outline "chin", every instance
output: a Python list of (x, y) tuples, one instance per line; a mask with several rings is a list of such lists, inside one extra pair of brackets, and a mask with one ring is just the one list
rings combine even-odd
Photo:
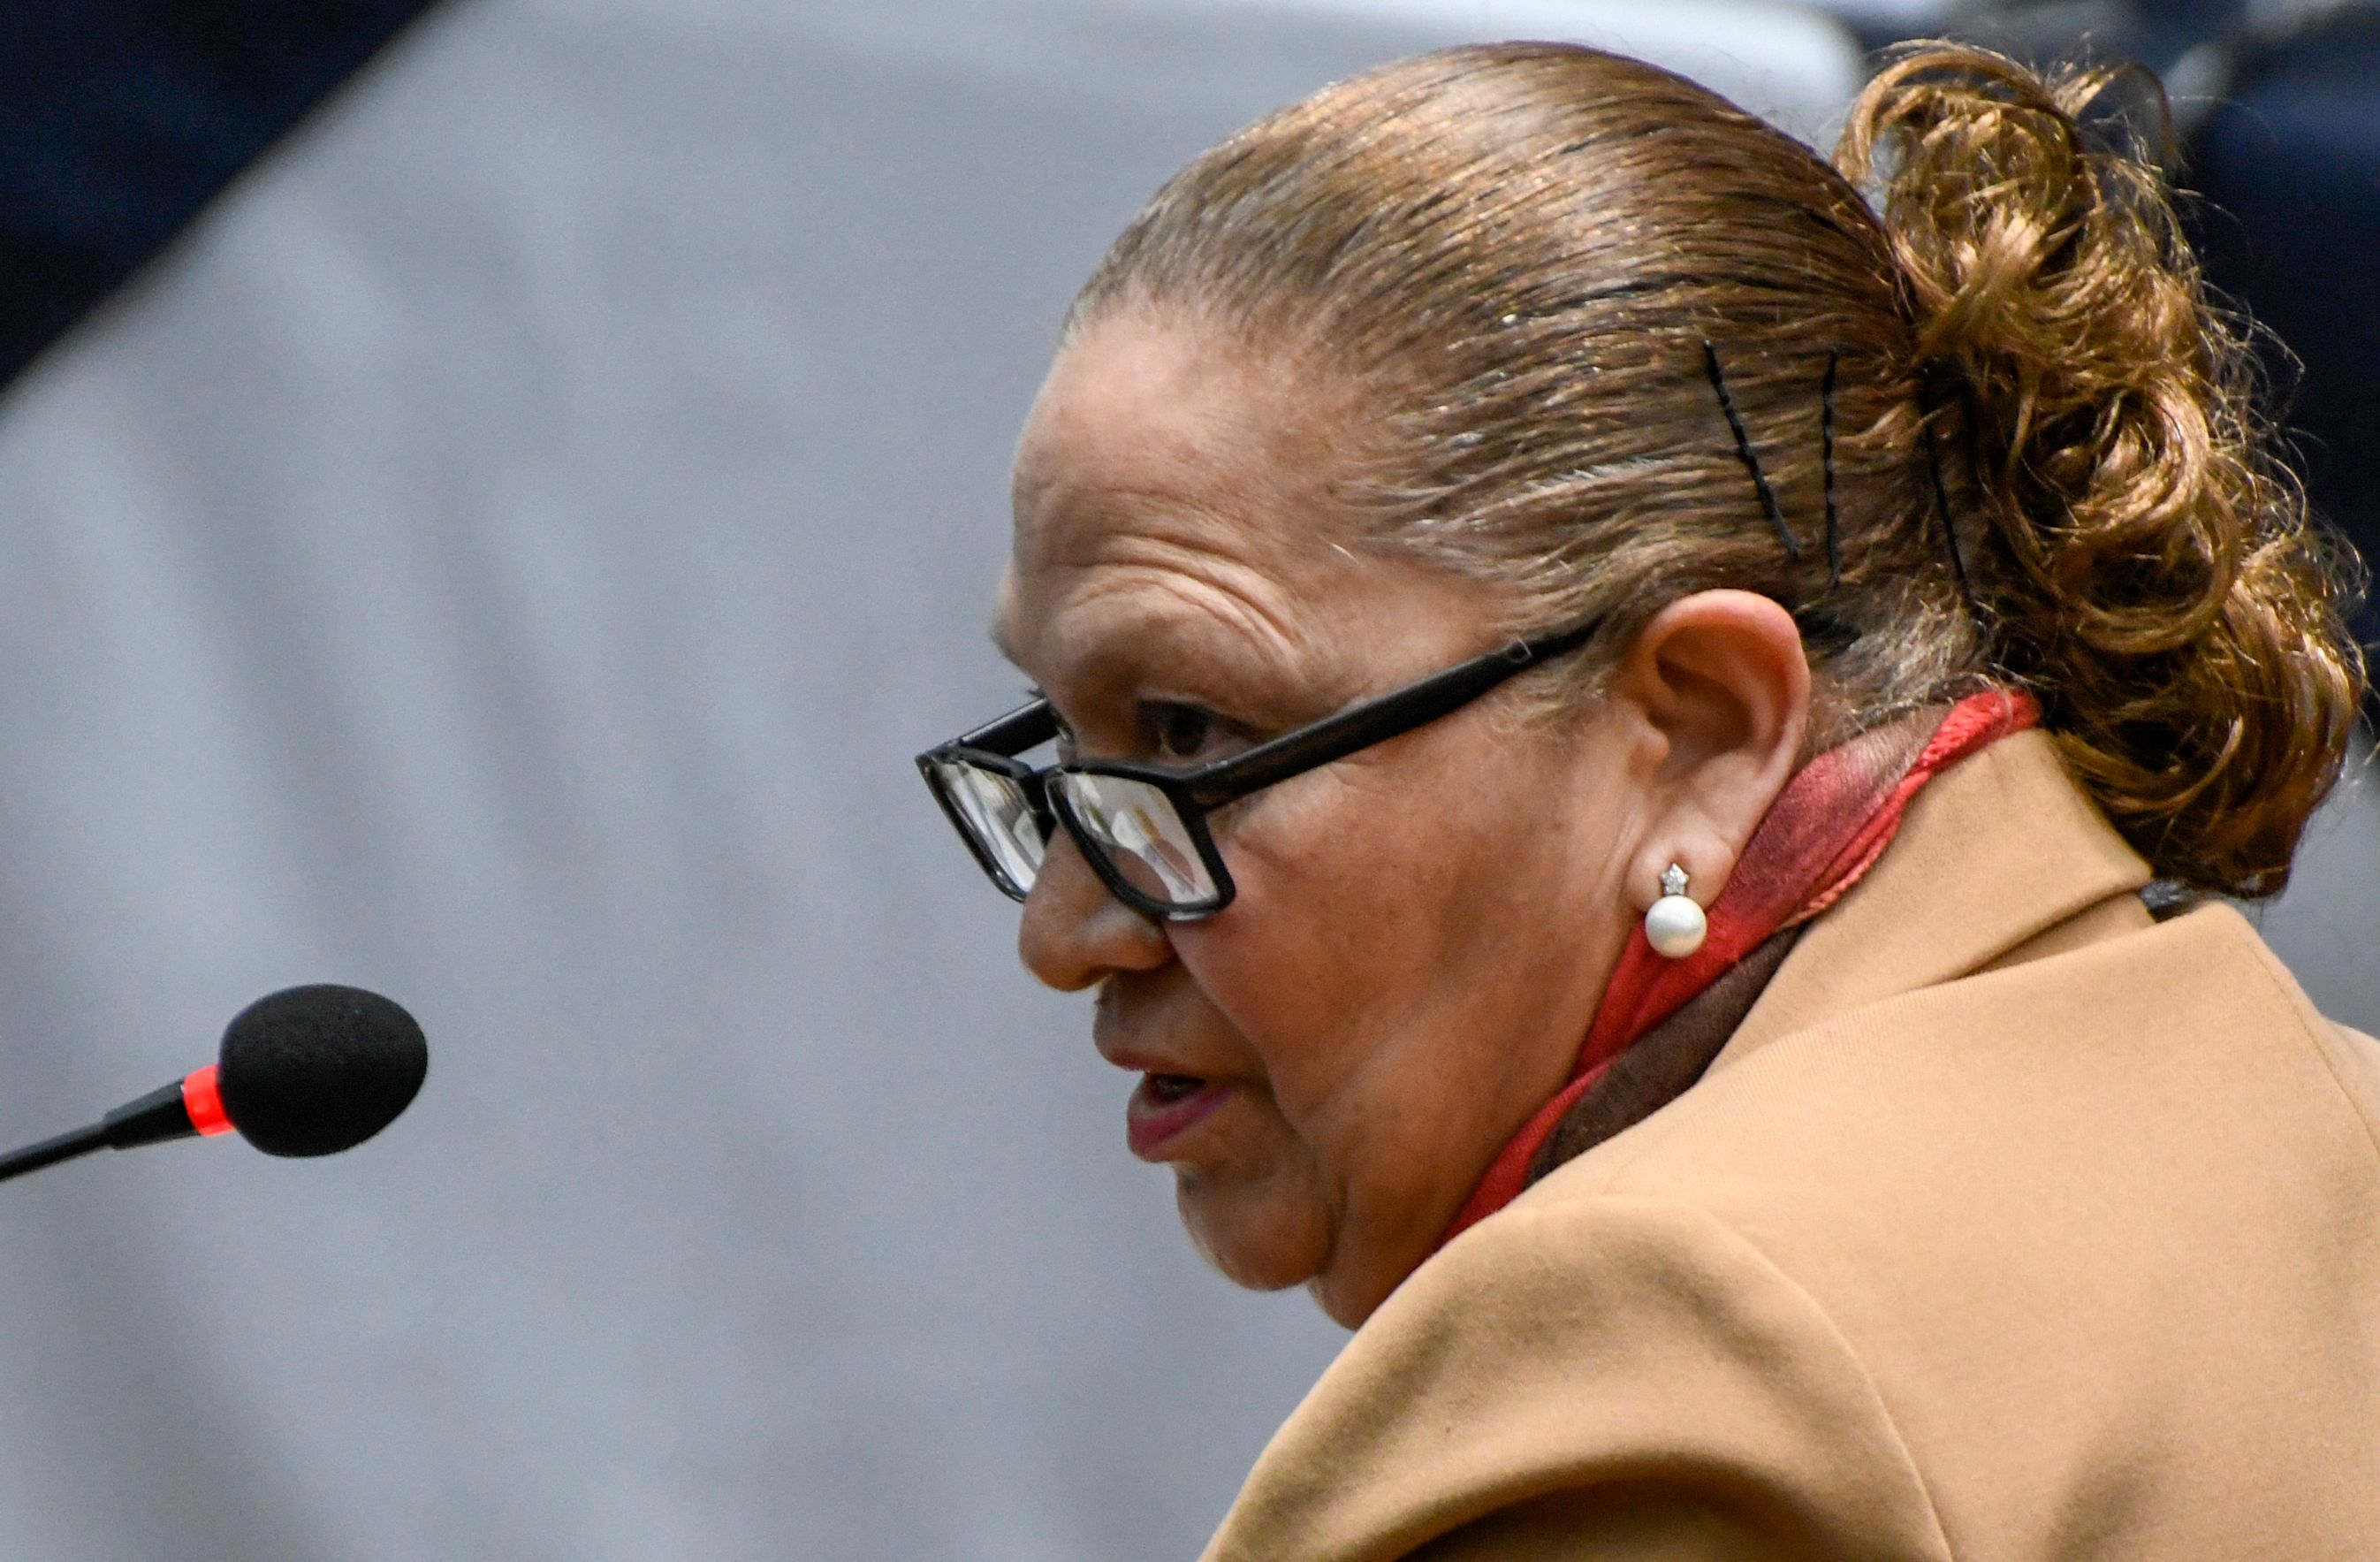
[(1252, 1290), (1276, 1291), (1302, 1285), (1319, 1285), (1330, 1253), (1330, 1221), (1316, 1201), (1282, 1198), (1277, 1188), (1220, 1187), (1186, 1172), (1177, 1178), (1177, 1207), (1189, 1239), (1212, 1266), (1233, 1283)]

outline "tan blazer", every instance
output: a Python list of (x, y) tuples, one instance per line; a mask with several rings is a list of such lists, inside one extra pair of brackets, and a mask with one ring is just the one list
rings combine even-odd
[(1963, 1560), (2380, 1558), (2380, 1048), (2324, 1020), (2235, 909), (2213, 904), (2156, 924), (2135, 897), (2147, 871), (2070, 783), (2047, 738), (2030, 733), (2000, 742), (1931, 783), (1872, 875), (1808, 931), (1704, 1080), (1647, 1120), (1568, 1164), (1422, 1266), (1363, 1327), (1263, 1455), (1206, 1556), (1212, 1559), (1959, 1558)]

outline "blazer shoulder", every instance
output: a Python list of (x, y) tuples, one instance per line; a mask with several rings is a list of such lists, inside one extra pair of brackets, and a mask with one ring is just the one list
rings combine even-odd
[[(1798, 1176), (1872, 1188), (1923, 1190), (1908, 1174), (1956, 1167), (1955, 1196), (1969, 1201), (1992, 1182), (2021, 1173), (2028, 1153), (2046, 1153), (2075, 1171), (2122, 1143), (2120, 1129), (2195, 1130), (2188, 1142), (2212, 1160), (2252, 1150), (2240, 1132), (2244, 1104), (2317, 1130), (2322, 1144), (2380, 1173), (2380, 1053), (2321, 1017), (2246, 921), (2228, 905), (2207, 905), (2170, 921), (1893, 995), (1811, 1020), (1732, 1063), (1725, 1056), (1704, 1080), (1653, 1117), (1553, 1173), (1523, 1201), (1623, 1191), (1730, 1205), (1746, 1178), (1778, 1194)], [(1888, 1183), (1864, 1177), (1884, 1165), (1900, 1172)], [(2204, 1088), (2210, 1077), (2230, 1081), (2222, 1092)]]
[(1791, 1551), (1848, 1557), (1947, 1557), (1949, 1554), (1923, 1482), (1867, 1372), (1811, 1296), (1708, 1212), (1658, 1200), (1616, 1196), (1510, 1209), (1466, 1233), (1419, 1269), (1361, 1329), (1264, 1454), (1207, 1555), (1213, 1561), (1295, 1556), (1314, 1562), (1384, 1562), (1445, 1540), (1595, 1508), (1598, 1524), (1670, 1525), (1746, 1537), (1744, 1548), (1713, 1555), (1767, 1556), (1789, 1534)]
[(2292, 1010), (2341, 1094), (2358, 1115), (2380, 1158), (2380, 1043), (2369, 1034), (2322, 1016), (2279, 959), (2237, 912), (2224, 907), (2251, 943), (2268, 979)]
[[(2155, 1450), (2158, 1521), (2197, 1525), (2208, 1555), (2238, 1554), (2260, 1525), (2287, 1535), (2327, 1511), (2342, 1525), (2380, 1519), (2380, 1502), (2319, 1452), (2341, 1429), (2380, 1426), (2380, 1146), (2373, 1129), (2374, 1056), (2320, 1016), (2235, 910), (2214, 905), (2141, 931), (1892, 995), (1781, 1036), (1550, 1176), (1498, 1217), (1642, 1198), (1694, 1208), (1745, 1243), (1805, 1295), (1875, 1386), (1951, 1534), (1971, 1550), (1985, 1536), (2010, 1556), (2054, 1553), (2050, 1495), (2093, 1490), (2108, 1447)], [(2024, 1436), (1971, 1409), (1979, 1391), (2026, 1409)]]

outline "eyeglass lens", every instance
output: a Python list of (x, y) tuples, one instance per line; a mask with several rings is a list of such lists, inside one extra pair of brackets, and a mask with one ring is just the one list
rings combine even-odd
[(1152, 901), (1168, 906), (1195, 906), (1216, 899), (1219, 892), (1190, 833), (1163, 790), (1146, 782), (1102, 774), (1062, 772), (1051, 778), (1052, 788), (1061, 791), (1075, 820), (1124, 882)]
[(935, 761), (934, 770), (944, 791), (976, 839), (998, 865), (1013, 892), (1020, 897), (1031, 890), (1046, 851), (1046, 839), (1023, 785), (1011, 776), (958, 760)]

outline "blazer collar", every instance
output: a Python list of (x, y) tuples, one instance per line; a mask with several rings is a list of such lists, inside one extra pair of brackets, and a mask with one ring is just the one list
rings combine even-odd
[[(1914, 798), (1896, 838), (1859, 884), (1808, 928), (1711, 1067), (1719, 1069), (1787, 1033), (1878, 999), (1973, 973), (2100, 903), (2134, 895), (2153, 874), (2070, 776), (2052, 738), (2036, 729), (2006, 737), (1933, 778)], [(2136, 897), (2115, 911), (2124, 923), (2149, 920)]]

